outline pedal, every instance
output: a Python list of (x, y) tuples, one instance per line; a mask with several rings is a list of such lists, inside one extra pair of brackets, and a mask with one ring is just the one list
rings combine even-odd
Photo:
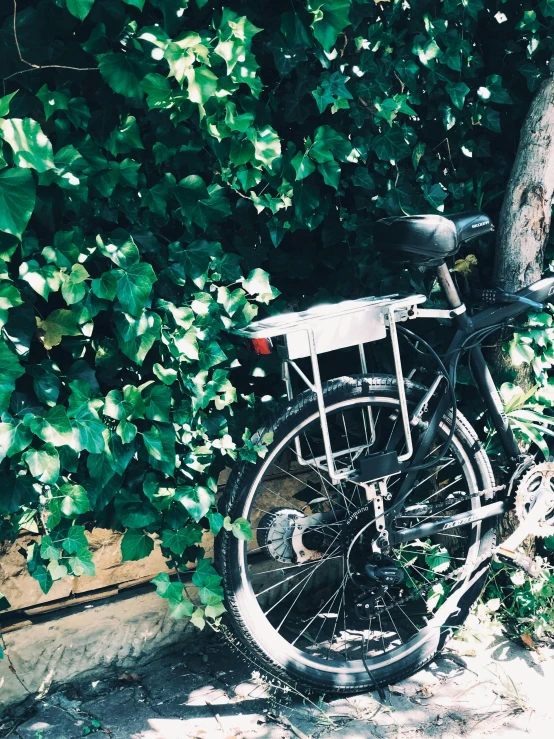
[(513, 565), (518, 568), (523, 569), (530, 577), (534, 578), (540, 576), (543, 571), (542, 565), (531, 557), (519, 553), (504, 549), (498, 548), (495, 552), (495, 554), (500, 560)]

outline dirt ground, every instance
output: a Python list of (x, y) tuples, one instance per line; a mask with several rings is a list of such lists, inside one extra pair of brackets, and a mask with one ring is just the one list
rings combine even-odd
[(125, 673), (101, 680), (95, 678), (28, 701), (0, 720), (0, 736), (4, 739), (71, 739), (94, 734), (119, 739), (321, 739), (328, 737), (340, 739), (439, 737), (443, 739), (488, 737), (493, 736), (509, 739), (552, 736), (554, 712), (554, 652), (529, 650), (498, 634), (479, 639), (451, 641), (447, 651), (425, 670), (385, 691), (385, 700), (375, 692), (348, 698), (311, 701), (302, 696), (274, 690), (254, 668), (214, 637), (200, 639), (195, 652), (179, 650), (150, 664), (138, 673)]

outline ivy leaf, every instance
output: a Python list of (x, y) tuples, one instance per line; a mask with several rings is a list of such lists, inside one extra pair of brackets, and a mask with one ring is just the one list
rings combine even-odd
[(154, 548), (154, 542), (152, 538), (145, 533), (139, 530), (128, 529), (125, 533), (121, 541), (122, 562), (137, 561), (150, 555)]
[(247, 278), (242, 281), (243, 286), (247, 293), (254, 295), (256, 300), (263, 303), (267, 303), (280, 294), (278, 290), (270, 285), (268, 273), (261, 269), (257, 268), (250, 272)]
[(21, 264), (19, 268), (19, 276), (24, 280), (42, 297), (47, 300), (50, 294), (58, 291), (62, 283), (62, 277), (60, 271), (50, 263), (41, 268), (36, 260), (30, 260)]
[(268, 170), (272, 170), (274, 161), (281, 155), (281, 141), (276, 131), (270, 126), (266, 126), (261, 129), (252, 128), (248, 131), (247, 135), (254, 145), (255, 155), (255, 159), (262, 164)]
[(39, 565), (32, 573), (32, 577), (37, 580), (40, 586), (43, 593), (47, 594), (51, 588), (53, 584), (53, 580), (51, 574), (44, 565)]
[(117, 287), (116, 294), (119, 302), (125, 312), (133, 316), (140, 315), (147, 302), (150, 297), (153, 284), (156, 282), (157, 278), (151, 265), (141, 261), (140, 263), (132, 265), (126, 270), (114, 270), (117, 281)]
[(141, 66), (130, 53), (108, 53), (101, 56), (98, 64), (100, 73), (109, 86), (116, 92), (128, 97), (142, 98), (144, 94), (140, 83), (142, 78), (142, 73)]
[(464, 105), (465, 99), (470, 90), (470, 88), (463, 82), (459, 82), (455, 83), (451, 82), (446, 85), (446, 90), (448, 93), (452, 102), (458, 109), (462, 110)]
[(253, 535), (251, 525), (246, 519), (241, 517), (234, 520), (231, 525), (231, 529), (233, 534), (237, 539), (241, 540), (250, 541), (253, 539)]
[(316, 129), (314, 138), (314, 142), (310, 150), (311, 156), (319, 163), (324, 163), (336, 158), (338, 161), (347, 162), (352, 152), (352, 145), (345, 135), (329, 126), (322, 126)]
[(93, 560), (93, 554), (90, 550), (84, 549), (74, 556), (69, 558), (68, 562), (72, 572), (76, 576), (80, 576), (85, 575), (93, 577), (96, 575), (96, 568)]
[(60, 553), (58, 547), (53, 544), (52, 538), (50, 535), (46, 535), (41, 538), (40, 555), (42, 559), (59, 559)]
[(72, 431), (72, 447), (78, 452), (86, 450), (93, 454), (101, 453), (104, 449), (105, 443), (102, 435), (106, 427), (101, 422), (95, 412), (84, 406), (70, 419)]
[(148, 453), (150, 461), (153, 467), (168, 475), (173, 475), (175, 467), (175, 432), (173, 426), (169, 424), (154, 424), (149, 431), (143, 432), (142, 436), (145, 448)]
[(301, 180), (308, 176), (315, 171), (316, 166), (315, 162), (311, 159), (307, 153), (298, 152), (291, 161), (291, 163), (295, 170), (296, 174), (296, 181)]
[(94, 4), (94, 0), (67, 0), (66, 6), (70, 13), (80, 20), (83, 21), (87, 16), (92, 8)]
[(159, 516), (158, 511), (146, 500), (137, 494), (122, 491), (116, 498), (115, 503), (116, 514), (124, 526), (133, 529), (137, 529), (145, 527), (155, 522)]
[(15, 388), (15, 383), (17, 379), (23, 375), (25, 371), (19, 362), (15, 354), (9, 349), (7, 344), (4, 339), (0, 339), (0, 412), (6, 410), (12, 393)]
[(55, 406), (50, 409), (41, 417), (35, 417), (30, 424), (31, 431), (44, 441), (50, 443), (56, 447), (72, 443), (72, 428), (64, 406)]
[(54, 484), (58, 479), (60, 472), (60, 462), (58, 452), (52, 444), (46, 444), (39, 450), (32, 449), (24, 455), (24, 459), (32, 476), (40, 482), (47, 484)]
[(88, 548), (88, 541), (85, 535), (85, 530), (84, 526), (73, 525), (68, 528), (64, 537), (61, 543), (62, 548), (70, 555), (74, 555), (80, 553)]
[(205, 514), (208, 519), (210, 528), (210, 532), (215, 536), (217, 536), (223, 527), (224, 522), (224, 518), (222, 514), (216, 511), (209, 511)]
[(47, 568), (54, 582), (63, 578), (68, 574), (68, 570), (66, 566), (55, 560), (51, 560)]
[(169, 387), (154, 384), (147, 389), (145, 394), (146, 412), (146, 418), (155, 421), (169, 422), (172, 392)]
[(501, 104), (512, 104), (513, 101), (510, 95), (504, 88), (502, 82), (502, 77), (499, 75), (491, 75), (486, 78), (486, 82), (484, 87), (479, 88), (478, 95), (486, 102), (491, 102)]
[(115, 264), (123, 269), (128, 269), (139, 262), (140, 258), (140, 253), (134, 241), (126, 232), (121, 229), (116, 229), (109, 238), (103, 238), (100, 234), (96, 238), (96, 243), (101, 252), (112, 260)]
[(8, 514), (17, 512), (21, 506), (29, 506), (36, 503), (38, 497), (34, 485), (33, 479), (27, 474), (14, 475), (13, 474), (6, 474), (2, 491), (0, 495), (0, 513)]
[(37, 122), (30, 118), (21, 119), (10, 118), (8, 119), (0, 119), (0, 136), (11, 146), (14, 156), (14, 163), (21, 168), (32, 168), (40, 172), (45, 172), (49, 169), (54, 168), (54, 163), (52, 145)]
[(114, 329), (122, 352), (139, 365), (142, 365), (146, 356), (155, 343), (159, 339), (161, 326), (161, 319), (155, 312), (145, 311), (137, 318), (125, 313), (116, 313), (114, 320)]
[(444, 202), (448, 194), (441, 185), (437, 183), (430, 186), (426, 184), (423, 188), (424, 196), (427, 201), (437, 210)]
[(442, 573), (449, 569), (450, 565), (450, 555), (447, 550), (439, 545), (435, 545), (430, 552), (425, 555), (425, 560), (428, 567), (435, 573)]
[(116, 432), (123, 442), (123, 443), (128, 444), (133, 441), (137, 434), (137, 429), (136, 425), (132, 423), (125, 420), (122, 420), (118, 425)]
[(177, 370), (170, 368), (164, 368), (161, 364), (157, 363), (153, 365), (153, 371), (157, 378), (166, 385), (171, 386), (177, 378), (178, 375)]
[(9, 113), (10, 103), (13, 98), (17, 94), (18, 90), (14, 91), (14, 92), (4, 96), (0, 98), (0, 117), (6, 117)]
[(63, 515), (68, 518), (76, 518), (77, 516), (90, 510), (90, 502), (86, 491), (82, 486), (66, 483), (60, 487), (58, 493), (61, 499), (60, 510)]
[(32, 440), (32, 434), (29, 428), (23, 422), (13, 421), (0, 422), (0, 462), (6, 457), (10, 457), (21, 452), (29, 446)]
[(118, 282), (116, 272), (116, 270), (112, 270), (103, 273), (99, 278), (92, 280), (91, 285), (92, 292), (99, 298), (111, 301), (113, 301), (116, 295)]
[(43, 320), (37, 317), (37, 324), (39, 336), (46, 350), (49, 350), (61, 343), (63, 336), (76, 336), (81, 334), (75, 314), (71, 311), (66, 309), (58, 309), (49, 314), (48, 318)]
[(404, 135), (400, 129), (394, 126), (375, 137), (372, 142), (372, 148), (381, 160), (390, 161), (398, 161), (410, 155), (411, 149), (405, 140)]
[(48, 86), (45, 83), (36, 94), (43, 105), (46, 121), (58, 110), (67, 110), (68, 106), (68, 96), (62, 92), (49, 90)]
[(163, 531), (162, 538), (162, 542), (163, 546), (169, 548), (171, 552), (177, 556), (182, 556), (186, 548), (200, 543), (202, 539), (202, 532), (198, 527), (186, 526), (184, 528), (174, 531), (168, 529)]
[(199, 354), (199, 365), (201, 369), (209, 369), (227, 360), (227, 355), (222, 350), (218, 342), (212, 341), (206, 345), (202, 345)]
[(352, 0), (309, 0), (307, 7), (314, 17), (311, 25), (315, 37), (319, 42), (325, 51), (330, 51), (334, 45), (340, 32), (349, 25), (349, 14)]
[(204, 486), (199, 485), (197, 486), (183, 486), (177, 487), (175, 494), (175, 499), (183, 505), (195, 521), (198, 521), (204, 517), (214, 502), (214, 494)]
[(340, 72), (334, 72), (332, 73), (323, 73), (320, 79), (320, 84), (312, 93), (317, 105), (319, 112), (323, 113), (329, 105), (333, 105), (339, 100), (346, 101), (354, 98), (346, 86), (346, 82), (350, 79)]
[(12, 168), (0, 171), (0, 230), (20, 238), (27, 225), (35, 206), (36, 186), (32, 173), (28, 170), (17, 168)]
[(341, 172), (339, 164), (333, 160), (318, 165), (318, 170), (322, 175), (325, 183), (337, 190), (339, 184)]
[(87, 270), (80, 264), (74, 264), (71, 269), (71, 273), (62, 275), (62, 295), (69, 306), (82, 300), (85, 295), (86, 291), (84, 283), (89, 276)]
[(222, 602), (224, 595), (223, 589), (221, 585), (221, 578), (218, 574), (214, 576), (208, 576), (203, 578), (202, 584), (198, 587), (198, 592), (201, 602), (205, 605), (212, 605), (219, 604)]
[(203, 105), (214, 95), (218, 87), (218, 79), (214, 73), (208, 68), (204, 66), (198, 67), (190, 67), (184, 72), (188, 81), (188, 96), (191, 101), (198, 104)]

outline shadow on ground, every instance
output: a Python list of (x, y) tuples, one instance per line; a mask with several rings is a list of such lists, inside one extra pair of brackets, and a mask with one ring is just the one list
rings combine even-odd
[(449, 650), (419, 674), (385, 690), (385, 702), (375, 692), (338, 700), (330, 696), (315, 703), (299, 695), (275, 690), (238, 655), (212, 637), (199, 642), (197, 651), (175, 649), (175, 653), (141, 668), (141, 673), (125, 673), (106, 679), (72, 685), (39, 699), (31, 697), (0, 724), (1, 739), (71, 739), (94, 734), (119, 739), (316, 739), (327, 737), (344, 739), (434, 737), (444, 739), (484, 737), (494, 735), (507, 739), (551, 736), (554, 704), (551, 687), (554, 683), (554, 661), (548, 653), (531, 652), (501, 637), (496, 637), (486, 645), (452, 641)]

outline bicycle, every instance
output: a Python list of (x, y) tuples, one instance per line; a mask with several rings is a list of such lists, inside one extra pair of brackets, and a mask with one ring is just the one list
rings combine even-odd
[[(448, 216), (430, 215), (387, 218), (377, 223), (375, 242), (399, 263), (434, 269), (449, 309), (424, 308), (425, 295), (371, 297), (264, 319), (237, 333), (259, 353), (280, 352), (289, 403), (253, 438), (258, 443), (271, 438), (266, 456), (255, 464), (239, 463), (228, 480), (223, 505), (232, 518), (244, 517), (251, 523), (254, 539), (246, 543), (225, 532), (216, 544), (216, 562), (223, 579), (227, 612), (235, 633), (254, 659), (274, 675), (319, 692), (354, 693), (394, 683), (428, 664), (465, 620), (482, 589), (493, 555), (504, 558), (536, 575), (537, 564), (516, 550), (528, 535), (544, 536), (554, 534), (554, 462), (539, 462), (519, 449), (479, 344), (489, 334), (532, 307), (540, 310), (554, 293), (554, 277), (541, 280), (513, 295), (499, 290), (484, 290), (480, 300), (488, 306), (469, 316), (446, 263), (466, 242), (495, 230), (490, 219), (481, 211)], [(475, 431), (456, 406), (455, 392), (458, 361), (466, 350), (473, 375), (506, 458), (504, 483), (497, 484), (486, 452)], [(321, 382), (318, 354), (359, 345), (361, 374)], [(430, 353), (438, 368), (428, 387), (403, 374), (399, 334)], [(448, 319), (456, 329), (443, 361), (428, 343), (401, 324), (420, 318)], [(368, 374), (364, 345), (390, 337), (395, 374)], [(505, 542), (495, 544), (497, 517), (514, 508), (520, 524)], [(309, 389), (295, 396), (292, 371)], [(312, 380), (297, 362), (310, 359)]]

